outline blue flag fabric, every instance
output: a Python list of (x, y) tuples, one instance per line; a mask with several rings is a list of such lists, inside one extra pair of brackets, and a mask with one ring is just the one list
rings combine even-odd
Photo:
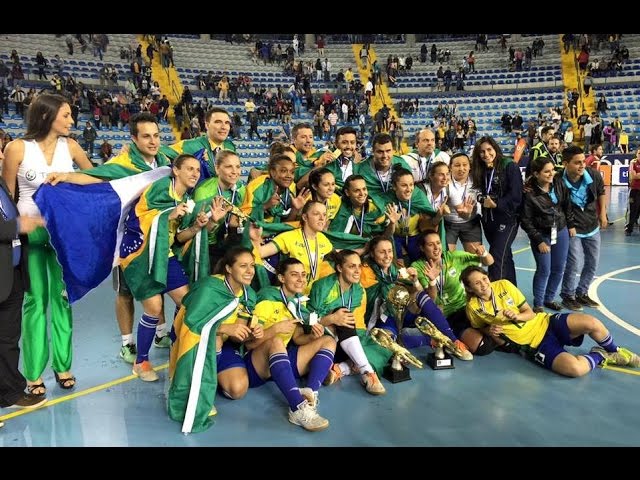
[(43, 184), (35, 193), (34, 200), (45, 220), (51, 243), (57, 254), (58, 261), (61, 265), (70, 303), (79, 300), (108, 277), (112, 268), (118, 264), (120, 243), (122, 238), (124, 220), (131, 206), (149, 184), (158, 179), (169, 175), (171, 171), (169, 167), (162, 167), (154, 170), (108, 182), (86, 185), (78, 185), (63, 183), (57, 185)]

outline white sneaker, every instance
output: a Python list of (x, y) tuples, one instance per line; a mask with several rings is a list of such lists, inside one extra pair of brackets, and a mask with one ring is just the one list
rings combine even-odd
[(361, 375), (361, 383), (365, 388), (367, 392), (373, 395), (382, 395), (386, 393), (385, 387), (383, 386), (375, 372), (369, 372)]
[(300, 426), (309, 431), (319, 431), (325, 429), (329, 426), (329, 421), (318, 414), (315, 410), (306, 399), (298, 408), (296, 411), (289, 410), (288, 418), (291, 423)]
[(320, 392), (315, 392), (311, 389), (307, 387), (303, 387), (305, 388), (299, 388), (300, 394), (307, 400), (311, 407), (317, 410), (318, 404), (319, 402), (318, 397), (318, 393)]
[(159, 377), (148, 360), (138, 363), (134, 363), (132, 373), (137, 376), (143, 381), (147, 382), (151, 382), (159, 380)]

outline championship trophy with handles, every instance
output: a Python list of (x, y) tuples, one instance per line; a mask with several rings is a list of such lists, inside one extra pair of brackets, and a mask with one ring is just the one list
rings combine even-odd
[(452, 357), (448, 352), (462, 355), (462, 352), (459, 352), (459, 348), (450, 338), (445, 335), (429, 320), (425, 317), (416, 317), (415, 324), (419, 331), (431, 338), (434, 352), (427, 355), (427, 363), (433, 370), (450, 369), (455, 368)]
[(389, 291), (386, 298), (387, 305), (395, 318), (398, 336), (395, 342), (387, 330), (378, 328), (373, 328), (370, 333), (371, 338), (380, 345), (393, 353), (390, 364), (384, 367), (383, 377), (393, 383), (397, 383), (411, 379), (409, 369), (404, 363), (409, 363), (419, 368), (423, 368), (422, 362), (409, 352), (402, 344), (400, 333), (402, 329), (404, 318), (404, 313), (411, 300), (411, 295), (405, 286), (399, 285), (394, 285)]
[(241, 211), (240, 208), (235, 205), (228, 200), (221, 196), (220, 197), (225, 205), (230, 208), (229, 213), (236, 216), (238, 218), (238, 222), (237, 233), (242, 234), (244, 230), (244, 222), (249, 222), (253, 221), (250, 216)]

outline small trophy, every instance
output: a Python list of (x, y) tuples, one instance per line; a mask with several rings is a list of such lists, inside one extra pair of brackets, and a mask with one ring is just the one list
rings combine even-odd
[(231, 207), (230, 213), (234, 215), (238, 218), (238, 222), (237, 233), (241, 235), (244, 231), (244, 221), (252, 221), (251, 217), (243, 212), (236, 206), (228, 200), (221, 196), (220, 197), (226, 206)]
[(416, 326), (420, 332), (428, 336), (432, 339), (432, 346), (436, 351), (427, 355), (427, 364), (434, 370), (451, 369), (455, 368), (452, 356), (444, 351), (444, 347), (451, 351), (455, 352), (460, 349), (454, 342), (440, 331), (431, 321), (424, 317), (418, 317), (415, 321)]
[(403, 360), (407, 361), (405, 352), (413, 357), (403, 345), (400, 333), (403, 327), (404, 315), (405, 309), (411, 300), (411, 296), (408, 290), (403, 285), (394, 285), (389, 291), (386, 298), (387, 304), (394, 316), (398, 333), (397, 342), (393, 342), (393, 344), (403, 350), (402, 354), (397, 348), (393, 349), (383, 345), (394, 353), (390, 365), (385, 366), (383, 376), (392, 383), (397, 383), (411, 379), (409, 369), (403, 364)]
[[(395, 342), (388, 330), (379, 328), (373, 328), (370, 333), (371, 338), (379, 345), (391, 351), (394, 355), (392, 359), (392, 365), (385, 367), (384, 377), (393, 383), (398, 383), (399, 381), (410, 380), (409, 369), (404, 366), (403, 363), (409, 363), (419, 368), (423, 368), (423, 363), (416, 357), (412, 354), (404, 347)], [(387, 369), (394, 370), (394, 362), (398, 361), (400, 365), (400, 372), (407, 371), (406, 377), (399, 380), (387, 377)]]

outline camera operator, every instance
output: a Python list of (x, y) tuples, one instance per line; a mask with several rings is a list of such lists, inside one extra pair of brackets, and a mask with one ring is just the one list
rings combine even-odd
[(490, 246), (490, 253), (496, 261), (488, 268), (491, 281), (506, 279), (517, 286), (516, 275), (511, 246), (516, 236), (518, 229), (518, 213), (522, 199), (522, 177), (519, 167), (510, 158), (505, 157), (500, 147), (492, 137), (484, 136), (477, 141), (473, 151), (471, 173), (474, 188), (480, 192), (477, 197), (477, 202), (482, 205), (482, 224), (485, 236)]

